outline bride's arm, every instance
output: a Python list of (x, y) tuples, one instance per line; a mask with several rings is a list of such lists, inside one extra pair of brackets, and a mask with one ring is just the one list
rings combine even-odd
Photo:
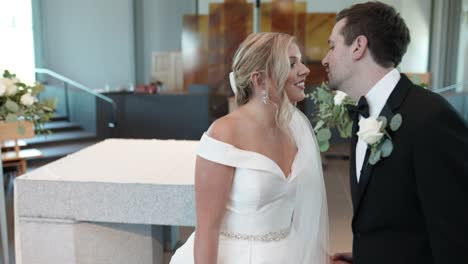
[(219, 234), (221, 222), (225, 211), (227, 201), (231, 190), (234, 168), (216, 163), (197, 156), (195, 172), (195, 188), (196, 200), (197, 226), (195, 234), (194, 256), (196, 264), (217, 264), (218, 244)]

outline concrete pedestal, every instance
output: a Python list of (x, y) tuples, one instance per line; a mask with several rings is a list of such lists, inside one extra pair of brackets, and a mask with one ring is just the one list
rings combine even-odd
[(163, 263), (163, 225), (194, 225), (195, 221), (193, 182), (196, 149), (198, 142), (192, 141), (127, 140), (107, 140), (79, 152), (40, 168), (15, 180), (16, 263), (58, 264), (93, 263), (135, 263), (144, 264)]

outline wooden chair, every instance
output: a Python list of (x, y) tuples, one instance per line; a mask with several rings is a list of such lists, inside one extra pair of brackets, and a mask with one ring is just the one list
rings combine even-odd
[[(0, 140), (2, 147), (2, 161), (3, 167), (17, 167), (17, 176), (24, 174), (27, 170), (27, 160), (31, 158), (42, 157), (42, 153), (37, 149), (21, 149), (21, 147), (25, 147), (27, 145), (25, 141), (19, 139), (30, 138), (35, 137), (34, 128), (31, 122), (18, 121), (21, 123), (2, 123), (0, 126)], [(18, 126), (21, 125), (24, 127), (24, 133), (18, 133)]]

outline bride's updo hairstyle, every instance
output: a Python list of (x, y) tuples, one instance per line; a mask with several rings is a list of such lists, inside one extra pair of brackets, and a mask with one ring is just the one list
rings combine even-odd
[(232, 68), (237, 92), (235, 96), (238, 107), (245, 104), (251, 99), (254, 92), (251, 77), (252, 72), (259, 72), (265, 75), (275, 83), (278, 89), (271, 89), (267, 90), (270, 99), (268, 103), (273, 103), (277, 108), (276, 118), (277, 122), (280, 126), (287, 126), (291, 117), (291, 104), (284, 89), (290, 68), (290, 62), (288, 54), (288, 47), (295, 42), (295, 38), (290, 35), (282, 33), (252, 33), (240, 45), (234, 56)]

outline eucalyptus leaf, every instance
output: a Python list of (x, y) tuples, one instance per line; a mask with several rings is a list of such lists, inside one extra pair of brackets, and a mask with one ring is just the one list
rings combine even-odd
[(353, 124), (350, 120), (347, 124), (345, 131), (346, 138), (350, 138), (352, 135), (352, 128)]
[(318, 99), (322, 102), (327, 102), (333, 99), (333, 96), (324, 89), (320, 89), (318, 92)]
[(329, 148), (329, 142), (327, 141), (319, 141), (318, 144), (319, 144), (319, 148), (320, 152), (326, 152)]
[(9, 99), (5, 102), (5, 106), (8, 110), (9, 111), (15, 113), (19, 111), (19, 105), (15, 102)]
[(338, 131), (341, 138), (346, 138), (346, 130), (344, 129), (340, 126), (338, 126)]
[(379, 150), (375, 151), (372, 151), (369, 157), (369, 162), (371, 165), (375, 165), (377, 162), (381, 160), (381, 158), (382, 152)]
[(27, 87), (27, 85), (21, 82), (17, 82), (15, 85), (19, 88), (23, 88), (26, 89)]
[(383, 131), (387, 126), (388, 120), (387, 122), (387, 118), (384, 116), (379, 116), (377, 119), (377, 121), (382, 122), (381, 130)]
[(3, 74), (3, 77), (6, 78), (10, 78), (15, 77), (7, 70), (5, 70)]
[(400, 127), (402, 124), (402, 118), (401, 114), (397, 113), (399, 114), (394, 115), (390, 123), (390, 127), (392, 131), (397, 131)]
[(325, 123), (323, 120), (319, 120), (316, 125), (314, 129), (314, 131), (318, 131), (322, 128)]
[(393, 150), (393, 144), (391, 140), (387, 139), (383, 142), (383, 143), (380, 150), (382, 151), (382, 157), (384, 158), (389, 157)]
[(328, 141), (331, 137), (331, 133), (330, 129), (326, 128), (324, 128), (320, 129), (317, 133), (317, 140), (320, 141)]
[(9, 113), (8, 115), (7, 113), (6, 119), (5, 117), (6, 122), (13, 123), (13, 122), (17, 122), (18, 120), (18, 116), (15, 114)]
[(334, 106), (336, 107), (333, 107), (333, 115), (338, 118), (340, 117), (341, 109), (342, 108), (338, 106)]
[(25, 129), (24, 125), (20, 123), (18, 126), (17, 131), (18, 134), (23, 135), (25, 134)]

